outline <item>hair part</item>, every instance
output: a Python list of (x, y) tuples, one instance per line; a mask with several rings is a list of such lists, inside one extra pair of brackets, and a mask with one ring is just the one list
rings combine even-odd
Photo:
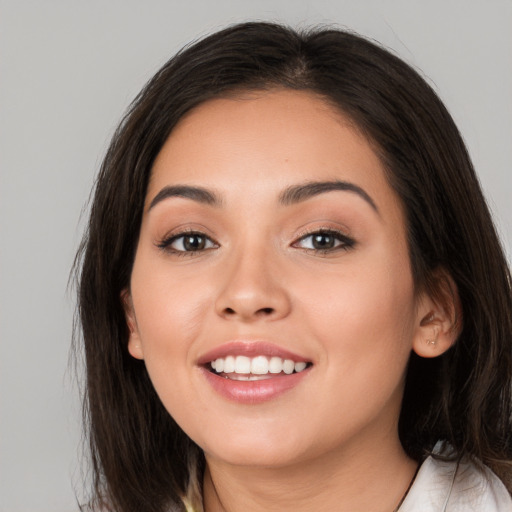
[(105, 510), (155, 512), (184, 509), (183, 497), (197, 501), (204, 459), (202, 453), (167, 413), (154, 391), (143, 362), (133, 359), (127, 351), (128, 333), (121, 298), (122, 290), (128, 288), (137, 244), (147, 186), (155, 158), (179, 120), (197, 106), (213, 98), (276, 88), (311, 91), (348, 117), (370, 141), (404, 207), (413, 275), (417, 289), (442, 298), (442, 274), (451, 276), (459, 292), (462, 314), (461, 334), (455, 346), (437, 359), (423, 359), (411, 354), (398, 433), (408, 455), (421, 461), (439, 439), (449, 442), (457, 458), (467, 454), (489, 465), (507, 481), (512, 457), (511, 390), (512, 360), (512, 301), (510, 273), (465, 145), (452, 119), (434, 91), (416, 71), (388, 51), (354, 33), (327, 28), (300, 32), (272, 23), (246, 23), (226, 28), (183, 49), (158, 71), (133, 102), (113, 138), (97, 179), (88, 227), (77, 256), (78, 310), (87, 365), (84, 419), (88, 427), (93, 469), (95, 499)]

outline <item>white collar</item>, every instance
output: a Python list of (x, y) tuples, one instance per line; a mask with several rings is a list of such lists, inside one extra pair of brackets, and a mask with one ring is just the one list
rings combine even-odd
[(480, 467), (467, 459), (460, 462), (447, 462), (428, 457), (421, 466), (413, 484), (398, 512), (512, 512), (512, 499), (504, 485), (492, 471), (485, 467)]

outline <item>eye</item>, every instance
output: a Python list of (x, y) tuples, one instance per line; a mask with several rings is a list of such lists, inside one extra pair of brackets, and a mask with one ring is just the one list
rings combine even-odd
[(348, 249), (354, 246), (355, 244), (354, 240), (339, 232), (331, 230), (320, 230), (308, 234), (301, 237), (298, 241), (293, 244), (296, 247), (314, 251), (326, 252), (335, 251), (339, 249)]
[(190, 253), (199, 252), (217, 247), (216, 243), (203, 233), (197, 232), (186, 232), (173, 235), (161, 241), (158, 245), (158, 247), (164, 250), (176, 253)]

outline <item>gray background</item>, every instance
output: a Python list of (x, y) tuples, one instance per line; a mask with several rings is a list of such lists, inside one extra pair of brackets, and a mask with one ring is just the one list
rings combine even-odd
[(56, 1), (0, 0), (0, 421), (0, 512), (55, 512), (76, 510), (73, 485), (80, 491), (80, 474), (77, 463), (80, 434), (79, 403), (68, 361), (73, 305), (72, 294), (66, 292), (68, 275), (85, 219), (79, 220), (108, 140), (125, 108), (147, 79), (184, 43), (230, 23), (250, 19), (281, 20), (297, 25), (336, 22), (379, 40), (425, 73), (449, 108), (465, 137), (503, 238), (510, 261), (512, 234), (511, 177), (512, 149), (512, 0), (348, 1), (339, 0), (181, 1)]

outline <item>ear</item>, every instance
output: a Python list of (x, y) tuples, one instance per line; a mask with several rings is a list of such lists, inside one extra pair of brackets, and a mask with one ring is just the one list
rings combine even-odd
[(462, 325), (462, 310), (456, 285), (451, 276), (443, 269), (438, 269), (433, 275), (426, 289), (421, 295), (419, 299), (416, 330), (413, 342), (413, 350), (418, 356), (428, 358), (436, 357), (442, 354), (454, 345), (461, 331)]
[(143, 351), (136, 319), (131, 295), (128, 289), (124, 289), (121, 293), (121, 299), (129, 332), (128, 349), (131, 356), (137, 359), (143, 359)]

